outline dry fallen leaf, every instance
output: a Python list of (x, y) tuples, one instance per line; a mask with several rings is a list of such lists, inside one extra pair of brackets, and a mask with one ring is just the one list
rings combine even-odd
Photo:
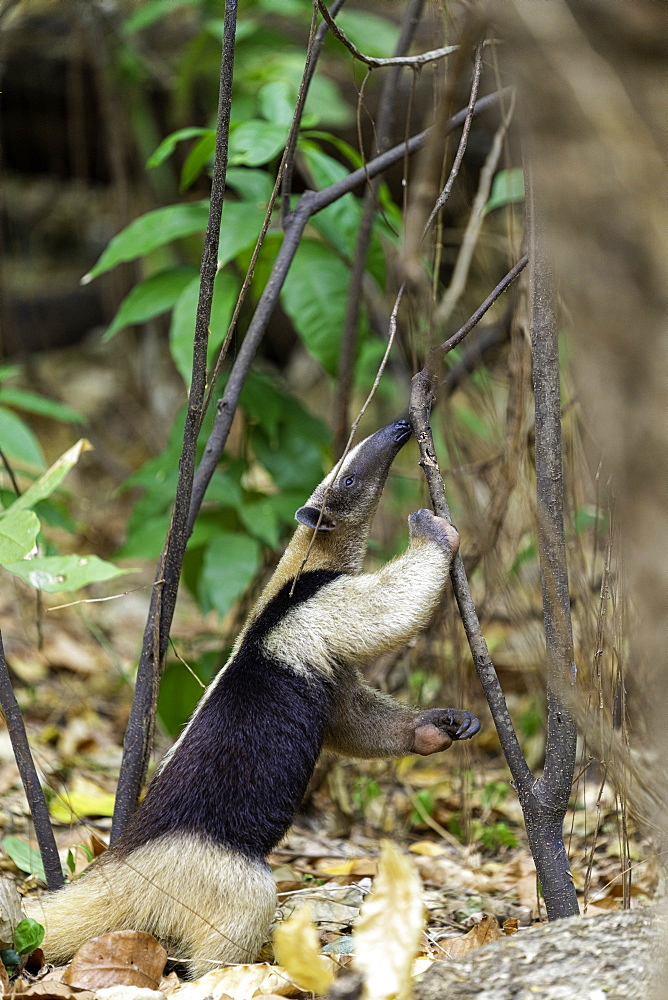
[(14, 883), (7, 878), (0, 878), (0, 950), (13, 948), (14, 931), (18, 923), (22, 920), (24, 915), (21, 906), (21, 898)]
[(152, 935), (128, 930), (114, 932), (91, 939), (78, 950), (62, 978), (63, 983), (80, 986), (95, 990), (111, 986), (121, 985), (138, 986), (157, 990), (168, 955), (166, 951)]
[(0, 986), (2, 987), (2, 991), (3, 995), (9, 991), (9, 978), (4, 964), (0, 959)]
[(273, 935), (275, 955), (279, 963), (284, 967), (291, 978), (302, 990), (326, 995), (334, 980), (334, 975), (331, 960), (321, 955), (317, 929), (312, 916), (312, 908), (307, 904), (295, 910), (288, 919), (277, 925)]
[(136, 986), (118, 985), (96, 990), (96, 1000), (165, 1000), (164, 996), (161, 991)]
[(408, 849), (411, 852), (426, 857), (438, 857), (446, 854), (447, 853), (444, 847), (432, 841), (421, 841), (411, 845)]
[(509, 936), (518, 933), (519, 929), (519, 922), (518, 918), (512, 917), (504, 920), (502, 927), (504, 935)]
[(372, 889), (364, 901), (358, 922), (354, 930), (355, 950), (354, 968), (363, 975), (363, 1000), (404, 1000), (410, 995), (412, 966), (421, 940), (425, 922), (420, 878), (412, 861), (403, 855), (392, 842), (383, 842), (378, 873)]
[(230, 967), (210, 972), (193, 982), (185, 984), (171, 994), (172, 1000), (224, 1000), (229, 997), (233, 1000), (249, 1000), (259, 994), (276, 994), (284, 997), (298, 992), (288, 975), (282, 968), (264, 963), (255, 963)]
[(27, 984), (20, 981), (15, 984), (11, 994), (12, 1000), (21, 1000), (31, 998), (35, 1000), (96, 1000), (94, 992), (49, 979), (45, 979), (33, 984)]
[(352, 858), (342, 861), (333, 861), (326, 859), (319, 860), (316, 865), (316, 870), (333, 875), (352, 875), (374, 877), (377, 873), (377, 860), (373, 858)]
[(460, 958), (473, 950), (498, 939), (500, 935), (498, 924), (494, 916), (485, 914), (479, 922), (474, 925), (468, 933), (460, 937), (443, 939), (439, 943), (450, 959)]

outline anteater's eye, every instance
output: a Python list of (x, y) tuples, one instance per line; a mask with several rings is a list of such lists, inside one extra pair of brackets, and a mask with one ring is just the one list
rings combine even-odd
[(352, 475), (347, 477), (344, 481), (344, 486), (347, 487), (352, 487), (355, 483), (355, 477)]

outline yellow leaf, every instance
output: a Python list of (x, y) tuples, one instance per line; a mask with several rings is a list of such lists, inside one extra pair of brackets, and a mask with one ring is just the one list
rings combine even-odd
[(409, 851), (425, 857), (436, 857), (444, 855), (448, 852), (440, 845), (430, 841), (422, 841), (413, 844), (409, 847)]
[(95, 794), (86, 794), (72, 791), (53, 798), (49, 804), (49, 813), (56, 822), (66, 824), (79, 821), (82, 817), (99, 816), (109, 817), (113, 815), (115, 798), (114, 794), (102, 792)]
[(377, 864), (375, 859), (371, 858), (351, 858), (341, 862), (336, 862), (324, 860), (317, 863), (317, 870), (325, 873), (335, 875), (344, 875), (375, 876), (377, 869)]
[(372, 890), (364, 900), (359, 920), (354, 930), (355, 954), (354, 966), (363, 976), (363, 1000), (407, 1000), (410, 995), (413, 961), (418, 951), (425, 923), (423, 906), (421, 881), (412, 861), (403, 855), (395, 845), (384, 841), (379, 866), (379, 873), (374, 881)]
[(290, 977), (303, 990), (325, 995), (334, 981), (333, 973), (330, 961), (320, 954), (320, 947), (317, 930), (313, 920), (310, 906), (304, 905), (292, 913), (288, 919), (276, 927), (273, 935), (275, 955)]

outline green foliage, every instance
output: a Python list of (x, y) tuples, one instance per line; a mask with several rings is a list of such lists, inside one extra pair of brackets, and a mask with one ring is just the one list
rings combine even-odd
[(32, 918), (25, 918), (17, 924), (14, 934), (14, 940), (15, 950), (21, 955), (28, 955), (42, 944), (45, 934), (45, 930), (42, 925)]
[(381, 789), (377, 782), (365, 775), (359, 775), (356, 780), (351, 794), (352, 802), (360, 813), (364, 815), (371, 802), (381, 796)]
[(428, 789), (420, 789), (413, 797), (414, 806), (409, 819), (410, 826), (416, 826), (424, 823), (425, 816), (431, 817), (434, 809), (434, 798), (432, 792)]
[(82, 439), (67, 451), (38, 479), (21, 495), (0, 511), (0, 565), (37, 589), (49, 592), (72, 591), (90, 583), (110, 579), (126, 572), (95, 556), (55, 555), (28, 558), (37, 542), (41, 524), (34, 508), (43, 504), (58, 488), (81, 454), (91, 446)]
[(518, 845), (518, 841), (515, 835), (504, 821), (482, 826), (478, 829), (474, 823), (474, 839), (479, 841), (483, 849), (492, 852), (501, 847), (516, 848)]
[(2, 848), (19, 870), (27, 874), (32, 875), (46, 882), (43, 864), (39, 851), (20, 838), (12, 835), (4, 837), (1, 842)]
[(485, 207), (485, 213), (489, 213), (497, 208), (523, 201), (525, 196), (523, 171), (521, 167), (501, 170), (495, 175), (489, 199)]

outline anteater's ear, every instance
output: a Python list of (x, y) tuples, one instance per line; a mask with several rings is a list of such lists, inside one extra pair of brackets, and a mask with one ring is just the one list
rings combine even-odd
[(318, 524), (321, 514), (321, 510), (313, 506), (305, 506), (298, 509), (295, 514), (296, 520), (301, 523), (312, 529), (317, 529), (320, 531), (332, 531), (336, 526), (336, 522), (332, 520), (323, 514), (320, 524)]

